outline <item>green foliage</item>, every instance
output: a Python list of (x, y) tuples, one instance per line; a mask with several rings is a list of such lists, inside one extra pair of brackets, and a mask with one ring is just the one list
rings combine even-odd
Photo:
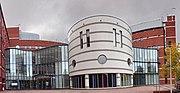
[(176, 80), (180, 80), (180, 52), (178, 52), (178, 46), (176, 44), (172, 44), (174, 45), (171, 45), (171, 48), (167, 47), (166, 50), (166, 56), (163, 57), (166, 59), (166, 64), (165, 64), (162, 65), (162, 69), (160, 71), (160, 75), (161, 77), (165, 77), (167, 73), (168, 78), (169, 76), (170, 70), (169, 72), (170, 68), (167, 66), (165, 65), (168, 64), (170, 64), (170, 49), (171, 51), (171, 56), (172, 70), (172, 74), (175, 78)]

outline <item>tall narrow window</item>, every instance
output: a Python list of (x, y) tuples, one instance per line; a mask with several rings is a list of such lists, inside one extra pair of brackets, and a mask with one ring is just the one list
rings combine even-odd
[(80, 35), (80, 46), (82, 50), (83, 47), (83, 34), (81, 30)]
[(122, 31), (120, 29), (119, 33), (120, 31), (120, 36), (119, 34), (120, 38), (119, 36), (119, 42), (121, 49), (122, 47)]
[(86, 32), (87, 46), (88, 47), (90, 47), (90, 36), (89, 29), (87, 29)]
[(116, 37), (116, 30), (117, 29), (113, 28), (113, 43), (115, 47), (117, 46)]

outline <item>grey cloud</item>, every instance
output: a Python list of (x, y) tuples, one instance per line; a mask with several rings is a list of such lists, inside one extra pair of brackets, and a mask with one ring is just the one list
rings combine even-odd
[[(40, 34), (42, 39), (55, 40), (62, 41), (67, 37), (67, 33), (70, 27), (77, 21), (83, 18), (91, 15), (100, 14), (105, 14), (117, 16), (125, 21), (130, 25), (136, 24), (142, 22), (156, 19), (166, 15), (172, 12), (170, 8), (176, 8), (176, 12), (177, 22), (180, 21), (178, 17), (180, 14), (179, 12), (177, 12), (180, 8), (180, 6), (178, 2), (178, 0), (1, 0), (6, 20), (7, 26), (12, 26), (16, 25), (21, 24), (21, 28), (23, 31), (27, 31), (31, 32), (38, 33)], [(180, 42), (180, 37), (178, 37), (178, 41)], [(180, 29), (179, 25), (177, 26), (179, 30)], [(180, 34), (180, 31), (178, 30), (178, 34)]]

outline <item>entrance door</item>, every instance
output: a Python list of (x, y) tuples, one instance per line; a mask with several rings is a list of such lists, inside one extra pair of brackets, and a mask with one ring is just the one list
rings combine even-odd
[(50, 89), (52, 87), (51, 84), (51, 79), (49, 78), (40, 78), (42, 79), (38, 79), (36, 85), (37, 83), (37, 88), (40, 89)]
[(134, 74), (134, 85), (137, 86), (146, 85), (145, 76), (144, 74)]

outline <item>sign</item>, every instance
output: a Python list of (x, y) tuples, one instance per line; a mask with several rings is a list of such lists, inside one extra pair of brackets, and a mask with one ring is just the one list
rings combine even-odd
[(15, 83), (11, 83), (11, 86), (17, 86), (19, 84)]

